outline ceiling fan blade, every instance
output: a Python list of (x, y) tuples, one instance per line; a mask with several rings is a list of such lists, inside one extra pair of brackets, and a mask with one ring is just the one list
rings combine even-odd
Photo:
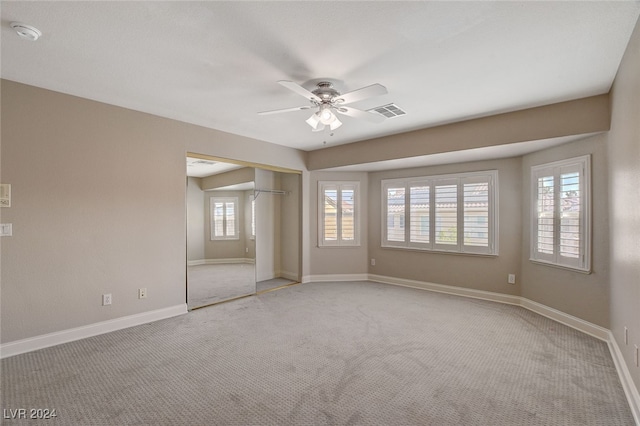
[(383, 116), (376, 113), (369, 112), (354, 108), (344, 106), (340, 106), (335, 109), (338, 113), (349, 116), (354, 118), (363, 119), (375, 123), (380, 123), (386, 120), (386, 117)]
[(333, 101), (337, 104), (347, 104), (373, 97), (383, 95), (388, 93), (387, 88), (377, 83), (372, 85), (368, 86), (349, 92), (343, 94), (339, 96)]
[(281, 80), (277, 82), (287, 88), (313, 102), (321, 103), (323, 100), (313, 93), (307, 90), (298, 84), (291, 81)]
[(311, 105), (308, 106), (303, 106), (290, 108), (282, 109), (267, 111), (258, 112), (259, 115), (267, 115), (280, 113), (296, 111), (309, 109), (314, 108), (317, 106)]

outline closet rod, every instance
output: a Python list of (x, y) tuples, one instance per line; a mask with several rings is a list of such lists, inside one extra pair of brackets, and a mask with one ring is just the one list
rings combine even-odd
[(289, 192), (281, 190), (265, 189), (255, 189), (254, 192), (254, 201), (258, 197), (260, 193), (267, 193), (275, 195), (287, 195), (290, 193)]

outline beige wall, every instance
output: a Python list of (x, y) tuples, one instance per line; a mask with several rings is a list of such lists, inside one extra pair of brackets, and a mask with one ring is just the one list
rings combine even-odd
[[(306, 153), (300, 151), (247, 138), (8, 81), (2, 80), (2, 135), (1, 182), (12, 184), (13, 205), (1, 211), (3, 223), (13, 223), (13, 237), (2, 237), (1, 270), (1, 339), (3, 343), (177, 305), (185, 304), (186, 220), (185, 154), (192, 152), (300, 170), (304, 170)], [(113, 305), (101, 307), (102, 293), (113, 294)], [(136, 290), (141, 287), (148, 288), (148, 299), (138, 300)]]
[[(608, 282), (609, 264), (608, 205), (606, 136), (602, 134), (528, 155), (523, 158), (522, 178), (523, 182), (522, 201), (523, 224), (522, 229), (522, 296), (603, 327), (609, 328), (609, 286)], [(531, 166), (559, 160), (581, 156), (591, 153), (592, 215), (592, 274), (586, 274), (540, 264), (529, 261), (530, 253), (530, 223), (531, 217), (530, 170)]]
[[(310, 178), (309, 196), (310, 214), (310, 225), (307, 230), (311, 244), (310, 249), (310, 254), (312, 261), (310, 270), (312, 275), (355, 274), (367, 274), (367, 257), (368, 239), (367, 230), (368, 226), (367, 209), (368, 180), (367, 173), (359, 172), (355, 173), (347, 172), (312, 172)], [(361, 223), (360, 246), (356, 247), (318, 247), (318, 182), (323, 180), (330, 181), (360, 181), (360, 219)]]
[[(610, 327), (630, 370), (637, 389), (640, 389), (640, 369), (634, 363), (633, 345), (640, 345), (640, 23), (638, 23), (622, 61), (611, 92), (612, 123), (611, 130), (605, 139), (608, 150), (609, 167), (608, 192), (610, 235), (610, 308), (611, 314)], [(625, 326), (629, 328), (630, 345), (625, 345), (623, 331)]]
[(204, 250), (205, 232), (205, 220), (204, 197), (204, 193), (201, 188), (201, 179), (196, 177), (187, 177), (187, 259), (190, 261), (197, 260), (201, 260), (205, 258)]
[[(184, 147), (163, 137), (163, 120), (150, 116), (81, 99), (2, 81), (2, 182), (12, 183), (13, 205), (2, 212), (2, 220), (13, 224), (13, 237), (2, 239), (2, 341), (6, 342), (179, 304), (185, 302), (185, 261), (186, 257), (185, 212), (185, 162)], [(113, 305), (101, 307), (102, 293), (112, 293)], [(148, 288), (148, 299), (138, 300), (136, 290), (141, 287)]]
[[(263, 193), (256, 198), (256, 271), (257, 281), (262, 281), (271, 279), (277, 277), (280, 267), (280, 208), (281, 196)], [(265, 190), (272, 189), (276, 190), (280, 189), (278, 173), (272, 171), (257, 169), (255, 175), (255, 188)]]
[(292, 174), (280, 173), (280, 188), (288, 194), (281, 198), (280, 232), (281, 236), (281, 255), (280, 276), (298, 281), (300, 278), (301, 249), (300, 245), (301, 227), (301, 220), (300, 213), (301, 211), (300, 174)]
[[(521, 158), (499, 160), (371, 173), (369, 177), (369, 258), (376, 258), (376, 266), (369, 266), (369, 273), (379, 275), (468, 288), (514, 295), (520, 295), (521, 209)], [(423, 251), (381, 247), (382, 218), (381, 197), (381, 180), (386, 179), (478, 171), (498, 170), (499, 194), (499, 256), (480, 256), (436, 253)], [(507, 284), (507, 278), (510, 273), (516, 274), (517, 280), (515, 285)]]
[(202, 183), (201, 188), (204, 190), (208, 190), (218, 188), (249, 182), (253, 182), (255, 178), (255, 169), (250, 167), (243, 167), (243, 168), (232, 170), (228, 172), (218, 174), (202, 178)]
[(308, 169), (313, 170), (357, 164), (477, 148), (504, 144), (605, 131), (609, 129), (609, 95), (601, 95), (582, 99), (465, 121), (434, 127), (313, 151), (308, 154)]

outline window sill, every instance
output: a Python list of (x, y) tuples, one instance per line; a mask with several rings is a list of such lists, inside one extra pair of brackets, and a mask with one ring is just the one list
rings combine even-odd
[(388, 246), (382, 245), (381, 248), (383, 249), (387, 249), (405, 251), (410, 251), (427, 253), (438, 254), (479, 257), (496, 258), (498, 257), (499, 253), (483, 253), (465, 252), (451, 251), (441, 250), (425, 249), (414, 247), (408, 247)]
[(558, 264), (530, 258), (530, 262), (532, 263), (564, 270), (583, 274), (588, 275), (592, 274), (591, 269), (582, 269)]

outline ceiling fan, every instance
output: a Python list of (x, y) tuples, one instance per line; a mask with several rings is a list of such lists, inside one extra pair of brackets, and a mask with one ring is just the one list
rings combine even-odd
[(334, 112), (356, 118), (360, 118), (377, 123), (386, 120), (385, 116), (351, 107), (345, 105), (376, 96), (387, 94), (387, 88), (377, 83), (356, 90), (341, 94), (333, 88), (333, 83), (326, 81), (321, 81), (313, 91), (309, 91), (296, 83), (282, 79), (279, 84), (303, 96), (310, 101), (310, 105), (276, 110), (259, 112), (260, 115), (265, 115), (318, 108), (306, 121), (312, 127), (312, 131), (322, 131), (327, 124), (332, 131), (343, 125)]

